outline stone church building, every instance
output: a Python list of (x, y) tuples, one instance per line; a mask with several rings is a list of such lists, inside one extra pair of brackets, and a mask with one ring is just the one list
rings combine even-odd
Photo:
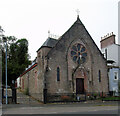
[(44, 43), (37, 51), (37, 56), (35, 64), (34, 64), (23, 73), (20, 77), (21, 88), (24, 92), (27, 87), (29, 90), (29, 94), (34, 97), (42, 101), (44, 100), (44, 96), (43, 94), (44, 90), (47, 90), (47, 95), (57, 94), (61, 95), (74, 94), (78, 95), (79, 94), (92, 93), (96, 92), (97, 93), (104, 93), (108, 92), (108, 81), (107, 68), (106, 61), (104, 57), (92, 38), (88, 32), (78, 16), (76, 21), (74, 23), (59, 39), (55, 39), (48, 37), (48, 38)]

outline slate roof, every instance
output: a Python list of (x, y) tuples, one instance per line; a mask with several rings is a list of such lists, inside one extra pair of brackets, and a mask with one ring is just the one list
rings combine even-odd
[(58, 40), (52, 38), (48, 38), (43, 44), (42, 46), (50, 47), (54, 47)]
[(43, 47), (49, 47), (53, 48), (58, 41), (59, 40), (54, 39), (49, 37), (43, 44), (37, 51), (37, 52)]

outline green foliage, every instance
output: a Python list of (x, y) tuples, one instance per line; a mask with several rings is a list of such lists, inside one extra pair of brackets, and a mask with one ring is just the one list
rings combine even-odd
[[(28, 41), (25, 39), (24, 38), (22, 39), (16, 40), (18, 39), (13, 36), (10, 36), (5, 38), (7, 38), (7, 63), (8, 79), (8, 85), (10, 85), (11, 87), (12, 81), (12, 80), (16, 80), (17, 77), (20, 76), (20, 75), (31, 62), (29, 61), (28, 46)], [(5, 43), (3, 40), (2, 49), (2, 71), (3, 69), (2, 74), (2, 81), (4, 85), (5, 81)]]
[(93, 96), (96, 97), (97, 97), (97, 93), (94, 93)]
[(104, 100), (120, 100), (120, 97), (116, 97), (112, 96), (111, 97), (101, 98)]

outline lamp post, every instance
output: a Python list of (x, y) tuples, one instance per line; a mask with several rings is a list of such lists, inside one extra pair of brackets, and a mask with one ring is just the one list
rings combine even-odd
[(0, 25), (0, 37), (2, 37), (3, 41), (6, 42), (5, 49), (6, 47), (6, 59), (5, 57), (6, 64), (6, 68), (5, 66), (6, 70), (6, 105), (8, 103), (7, 96), (7, 39), (8, 38), (4, 37), (3, 33), (4, 31), (1, 27)]
[(6, 75), (6, 105), (8, 103), (7, 96), (7, 38), (5, 37), (3, 37), (3, 41), (5, 42), (6, 54), (5, 60), (6, 64), (5, 68), (6, 70), (5, 69), (6, 73), (5, 71)]

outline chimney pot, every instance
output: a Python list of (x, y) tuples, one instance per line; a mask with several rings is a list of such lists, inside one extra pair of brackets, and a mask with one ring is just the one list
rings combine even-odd
[(105, 40), (101, 41), (101, 48), (104, 48), (110, 45), (115, 44), (115, 37), (113, 33), (113, 32), (109, 33), (106, 33), (108, 34), (103, 37), (100, 38)]

